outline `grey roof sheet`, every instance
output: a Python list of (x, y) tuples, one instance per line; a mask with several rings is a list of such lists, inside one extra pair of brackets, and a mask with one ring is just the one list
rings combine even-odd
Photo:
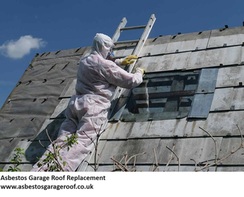
[[(119, 160), (138, 154), (135, 162), (132, 158), (129, 163), (131, 169), (139, 171), (150, 171), (154, 169), (157, 157), (156, 171), (178, 171), (178, 163), (176, 158), (166, 146), (174, 150), (180, 159), (180, 171), (195, 171), (207, 163), (200, 163), (209, 160), (209, 164), (216, 158), (215, 154), (218, 153), (218, 159), (226, 156), (239, 146), (242, 139), (240, 134), (244, 129), (244, 106), (242, 101), (244, 94), (243, 88), (244, 70), (243, 49), (244, 27), (230, 28), (176, 35), (161, 36), (147, 40), (137, 64), (145, 68), (148, 72), (201, 69), (206, 68), (218, 68), (217, 80), (210, 112), (206, 120), (190, 120), (186, 118), (140, 122), (111, 122), (100, 138), (98, 149), (99, 156), (98, 160), (99, 166), (97, 171), (111, 171), (115, 169), (114, 162), (110, 159), (113, 157)], [(0, 112), (0, 152), (0, 165), (7, 167), (15, 147), (21, 147), (25, 149), (22, 168), (25, 172), (30, 170), (32, 165), (44, 152), (44, 148), (38, 143), (40, 139), (45, 146), (50, 143), (47, 138), (46, 131), (55, 139), (60, 125), (64, 119), (64, 111), (71, 96), (74, 92), (78, 58), (90, 51), (90, 46), (82, 48), (43, 53), (35, 57), (10, 95)], [(217, 171), (243, 171), (244, 167), (243, 149), (242, 148), (218, 164)], [(115, 48), (116, 56), (127, 56), (133, 51), (134, 42), (125, 44), (118, 44)], [(94, 158), (94, 152), (87, 159), (88, 164), (84, 163), (80, 169), (85, 170), (93, 170)], [(216, 141), (216, 148), (212, 138), (205, 132), (201, 128), (209, 132)], [(215, 171), (215, 167), (204, 168), (203, 171)]]

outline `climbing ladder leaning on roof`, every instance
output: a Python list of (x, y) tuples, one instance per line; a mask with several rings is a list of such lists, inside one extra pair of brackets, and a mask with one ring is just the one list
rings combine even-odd
[[(122, 31), (125, 31), (139, 29), (144, 29), (144, 30), (139, 40), (138, 41), (136, 46), (133, 51), (131, 55), (135, 55), (139, 57), (141, 51), (146, 41), (155, 22), (156, 18), (154, 14), (152, 14), (147, 24), (148, 25), (136, 26), (126, 27), (127, 20), (124, 17), (115, 32), (112, 38), (115, 44), (115, 45), (119, 43), (128, 43), (132, 41), (127, 41), (117, 42), (119, 38)], [(115, 110), (116, 102), (125, 90), (124, 88), (118, 87), (117, 87), (112, 98), (112, 103), (109, 112), (109, 117), (116, 112), (113, 111)], [(130, 65), (129, 64), (126, 68), (127, 71), (131, 73), (135, 67), (136, 61)], [(86, 169), (87, 165), (87, 163), (82, 163), (84, 164), (81, 164), (77, 171), (83, 171)], [(103, 125), (99, 133), (101, 134), (101, 133), (105, 131), (108, 123), (108, 119)], [(121, 110), (120, 110), (119, 113), (123, 111)], [(125, 106), (121, 107), (124, 108), (124, 107)], [(90, 158), (92, 156), (91, 154)]]

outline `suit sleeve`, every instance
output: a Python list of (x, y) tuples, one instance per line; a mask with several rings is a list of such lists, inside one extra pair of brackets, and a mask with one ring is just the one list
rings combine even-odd
[(141, 72), (129, 73), (115, 64), (114, 62), (107, 60), (106, 60), (103, 66), (103, 74), (107, 81), (112, 84), (120, 87), (130, 89), (137, 86), (141, 84), (142, 82), (143, 81)]

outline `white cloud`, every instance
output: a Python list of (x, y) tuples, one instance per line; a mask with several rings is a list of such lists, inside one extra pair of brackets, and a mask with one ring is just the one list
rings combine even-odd
[(0, 52), (4, 55), (10, 58), (17, 59), (23, 58), (25, 55), (29, 54), (32, 49), (38, 49), (45, 46), (46, 44), (47, 43), (40, 38), (34, 38), (30, 35), (24, 35), (26, 36), (22, 36), (17, 40), (12, 40), (8, 41), (2, 45), (0, 47)]

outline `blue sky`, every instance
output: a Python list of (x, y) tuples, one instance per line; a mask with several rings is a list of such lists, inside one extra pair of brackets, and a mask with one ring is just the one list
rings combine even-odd
[(151, 14), (154, 13), (157, 19), (153, 29), (149, 37), (155, 37), (159, 35), (173, 35), (179, 33), (188, 33), (221, 28), (227, 25), (230, 27), (242, 26), (244, 19), (244, 0), (238, 0), (172, 0), (95, 0), (43, 0), (39, 1), (29, 0), (2, 0), (0, 6), (0, 66), (1, 70), (0, 75), (0, 108), (21, 77), (36, 53), (46, 52), (90, 46), (94, 35), (98, 32), (104, 33), (112, 36), (122, 18), (126, 17), (128, 21), (127, 25), (129, 26), (146, 24)]

